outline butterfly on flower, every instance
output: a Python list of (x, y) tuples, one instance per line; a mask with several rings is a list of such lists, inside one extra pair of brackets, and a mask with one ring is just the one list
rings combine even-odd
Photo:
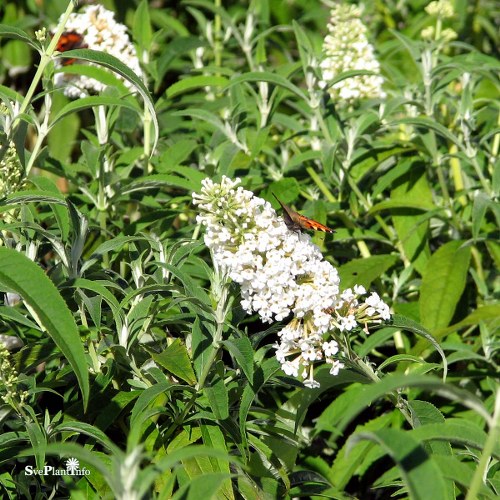
[(335, 231), (324, 225), (314, 220), (304, 216), (294, 211), (289, 207), (278, 199), (273, 192), (273, 195), (281, 206), (283, 210), (283, 218), (286, 225), (288, 229), (295, 232), (299, 232), (302, 230), (311, 230), (322, 231), (328, 233), (334, 233)]
[[(84, 37), (80, 34), (75, 31), (67, 31), (62, 33), (57, 43), (56, 50), (60, 52), (65, 52), (70, 50), (84, 48), (88, 48), (88, 45), (84, 41)], [(74, 58), (70, 58), (66, 59), (63, 59), (62, 64), (63, 66), (67, 66), (72, 64), (77, 60)]]

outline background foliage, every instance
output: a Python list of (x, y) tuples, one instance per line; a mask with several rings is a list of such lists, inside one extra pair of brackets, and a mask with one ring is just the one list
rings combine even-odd
[[(129, 27), (146, 73), (148, 91), (137, 97), (116, 84), (100, 96), (70, 102), (45, 79), (29, 102), (23, 101), (39, 63), (34, 31), (44, 26), (52, 30), (68, 2), (5, 1), (1, 9), (0, 99), (27, 103), (13, 139), (24, 171), (31, 170), (23, 186), (1, 199), (0, 287), (23, 298), (14, 306), (5, 294), (0, 310), (0, 333), (21, 338), (25, 347), (3, 357), (19, 374), (9, 386), (2, 363), (0, 423), (0, 481), (3, 497), (157, 498), (289, 498), (293, 497), (364, 498), (496, 498), (500, 493), (498, 347), (499, 185), (498, 32), (496, 2), (455, 2), (455, 15), (445, 23), (458, 34), (455, 41), (424, 42), (420, 31), (436, 23), (419, 0), (368, 2), (363, 15), (381, 63), (387, 98), (346, 106), (325, 97), (318, 108), (312, 108), (305, 80), (321, 50), (329, 9), (319, 2), (205, 2), (103, 2)], [(246, 188), (271, 201), (271, 190), (306, 214), (336, 228), (335, 237), (313, 236), (328, 260), (339, 268), (343, 288), (358, 283), (379, 292), (397, 314), (393, 322), (371, 334), (353, 337), (354, 353), (373, 367), (374, 378), (350, 368), (333, 377), (318, 367), (321, 389), (308, 390), (281, 372), (271, 350), (279, 325), (265, 326), (256, 318), (245, 316), (239, 306), (236, 286), (226, 298), (202, 242), (190, 196), (204, 177), (241, 177)], [(25, 476), (25, 465), (62, 467), (62, 458), (74, 457), (92, 473), (87, 477)], [(134, 79), (112, 59), (101, 58), (98, 62)], [(47, 115), (46, 92), (52, 96), (52, 111)], [(224, 338), (220, 344), (211, 343), (218, 332)], [(194, 66), (201, 47), (203, 65)], [(1, 134), (3, 155), (8, 138)]]

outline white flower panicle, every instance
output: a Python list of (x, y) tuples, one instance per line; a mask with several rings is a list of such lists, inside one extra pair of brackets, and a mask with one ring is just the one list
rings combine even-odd
[[(114, 56), (126, 65), (138, 76), (142, 75), (135, 48), (129, 38), (126, 26), (115, 21), (113, 12), (106, 9), (100, 5), (88, 5), (79, 13), (71, 14), (65, 26), (67, 32), (74, 31), (83, 37), (82, 43), (90, 49), (107, 53)], [(89, 92), (102, 92), (107, 86), (101, 82), (88, 76), (66, 73), (57, 73), (55, 79), (55, 85), (64, 87), (64, 95), (74, 98), (86, 97)], [(133, 86), (126, 80), (125, 85), (133, 90)], [(124, 79), (119, 75), (114, 73), (117, 78)]]
[[(328, 86), (327, 90), (332, 99), (338, 99), (349, 103), (358, 99), (367, 98), (384, 98), (385, 94), (382, 88), (383, 79), (380, 75), (380, 65), (374, 54), (374, 48), (369, 42), (367, 36), (367, 29), (360, 19), (361, 15), (361, 9), (354, 5), (338, 4), (331, 9), (330, 21), (327, 26), (329, 33), (325, 38), (323, 45), (323, 58), (320, 64), (320, 68), (322, 72), (322, 80), (319, 85), (323, 88)], [(342, 73), (351, 70), (365, 70), (373, 72), (373, 75), (361, 75), (345, 79), (331, 86), (330, 82)]]
[(317, 323), (328, 323), (321, 317), (323, 309), (334, 306), (339, 292), (339, 280), (337, 272), (330, 264), (323, 260), (318, 248), (312, 244), (308, 235), (297, 234), (288, 230), (269, 203), (238, 186), (240, 180), (232, 181), (224, 176), (220, 185), (209, 179), (204, 179), (202, 193), (192, 195), (201, 212), (196, 220), (206, 226), (205, 242), (212, 251), (214, 258), (220, 266), (228, 269), (231, 279), (240, 284), (242, 292), (242, 306), (248, 313), (257, 312), (264, 322), (281, 321), (292, 313), (301, 319), (309, 312), (314, 312)]
[(205, 242), (210, 249), (216, 265), (228, 273), (229, 277), (241, 286), (241, 305), (247, 313), (257, 313), (264, 322), (280, 321), (292, 315), (294, 319), (278, 333), (279, 341), (275, 345), (277, 358), (286, 374), (301, 378), (308, 387), (318, 387), (313, 375), (313, 363), (323, 360), (332, 365), (330, 373), (336, 375), (344, 365), (339, 359), (339, 343), (332, 337), (332, 332), (347, 332), (356, 327), (366, 327), (367, 323), (379, 322), (390, 317), (388, 306), (374, 293), (363, 302), (358, 299), (367, 292), (358, 286), (340, 293), (338, 272), (329, 262), (325, 261), (317, 246), (312, 244), (310, 236), (290, 231), (269, 203), (239, 186), (240, 181), (223, 177), (220, 185), (207, 178), (202, 183), (201, 193), (193, 193), (193, 199), (200, 211), (197, 221), (206, 227)]

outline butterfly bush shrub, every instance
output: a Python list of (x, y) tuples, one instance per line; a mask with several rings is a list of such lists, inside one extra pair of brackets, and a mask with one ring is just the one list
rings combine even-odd
[(337, 270), (324, 259), (318, 247), (312, 243), (309, 235), (289, 230), (268, 202), (239, 186), (240, 179), (232, 180), (224, 176), (219, 184), (206, 177), (201, 192), (193, 194), (193, 199), (200, 211), (197, 221), (206, 227), (205, 242), (211, 251), (216, 266), (228, 272), (229, 277), (241, 286), (241, 305), (248, 314), (257, 313), (263, 322), (281, 321), (293, 315), (289, 323), (278, 332), (279, 341), (275, 345), (276, 357), (285, 373), (304, 380), (308, 388), (320, 387), (314, 376), (314, 363), (323, 360), (331, 366), (330, 373), (335, 376), (347, 361), (353, 362), (348, 346), (350, 333), (361, 326), (368, 334), (368, 325), (390, 319), (389, 306), (374, 292), (363, 300), (366, 293), (364, 287), (358, 285), (340, 292), (340, 281)]
[[(348, 3), (295, 0), (285, 10), (281, 2), (174, 2), (145, 0), (96, 4), (69, 2), (62, 17), (60, 2), (5, 1), (0, 29), (0, 195), (0, 341), (9, 351), (0, 348), (0, 498), (66, 497), (175, 498), (203, 492), (207, 498), (372, 498), (376, 492), (385, 497), (472, 499), (498, 496), (500, 393), (498, 389), (498, 316), (495, 264), (499, 261), (497, 200), (499, 180), (495, 163), (500, 145), (497, 132), (498, 30), (489, 28), (487, 0), (461, 12), (446, 0), (423, 5), (421, 1)], [(335, 219), (336, 238), (314, 239), (277, 215), (262, 193), (285, 193), (323, 221)], [(92, 468), (91, 477), (65, 481), (25, 475), (24, 464), (61, 466), (64, 456)], [(55, 53), (72, 47), (88, 49), (80, 59)], [(70, 45), (56, 44), (61, 33), (66, 33)], [(24, 22), (14, 29), (12, 11)]]

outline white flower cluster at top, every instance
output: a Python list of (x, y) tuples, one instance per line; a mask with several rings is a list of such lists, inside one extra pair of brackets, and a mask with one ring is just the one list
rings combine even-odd
[[(83, 37), (82, 44), (93, 50), (105, 52), (116, 57), (137, 75), (141, 78), (142, 74), (136, 53), (135, 48), (129, 38), (126, 26), (115, 21), (113, 12), (106, 9), (100, 5), (88, 5), (79, 13), (71, 14), (65, 26), (65, 31), (70, 32), (74, 31)], [(64, 87), (64, 93), (69, 97), (76, 98), (88, 96), (88, 91), (102, 92), (107, 86), (96, 79), (81, 75), (65, 73), (57, 73), (55, 79), (55, 85)], [(125, 81), (126, 86), (132, 87), (129, 82)], [(115, 74), (119, 79), (121, 77)]]
[(339, 359), (339, 347), (334, 335), (373, 322), (379, 322), (390, 318), (389, 307), (374, 293), (362, 303), (358, 299), (367, 292), (360, 286), (340, 292), (338, 272), (329, 262), (325, 261), (317, 246), (312, 243), (309, 235), (296, 233), (289, 230), (269, 203), (239, 186), (240, 181), (223, 177), (221, 183), (214, 183), (209, 177), (203, 181), (201, 193), (193, 193), (193, 199), (200, 212), (196, 220), (206, 227), (205, 242), (210, 249), (217, 266), (227, 271), (231, 279), (240, 285), (242, 298), (241, 305), (247, 313), (257, 313), (264, 322), (281, 321), (293, 314), (291, 322), (278, 333), (280, 340), (275, 346), (277, 358), (286, 374), (302, 378), (308, 387), (318, 387), (313, 375), (313, 362), (323, 360), (332, 365), (331, 373), (336, 375), (343, 365)]
[[(322, 75), (321, 88), (328, 87), (328, 92), (333, 99), (349, 102), (362, 98), (384, 98), (385, 94), (382, 89), (383, 79), (380, 75), (380, 65), (374, 54), (374, 49), (367, 39), (367, 29), (360, 19), (361, 9), (356, 5), (338, 4), (331, 9), (330, 21), (327, 26), (329, 33), (325, 38), (323, 45), (323, 58), (320, 64)], [(373, 75), (361, 75), (345, 79), (331, 86), (330, 82), (342, 73), (351, 70), (365, 70), (373, 72)]]

